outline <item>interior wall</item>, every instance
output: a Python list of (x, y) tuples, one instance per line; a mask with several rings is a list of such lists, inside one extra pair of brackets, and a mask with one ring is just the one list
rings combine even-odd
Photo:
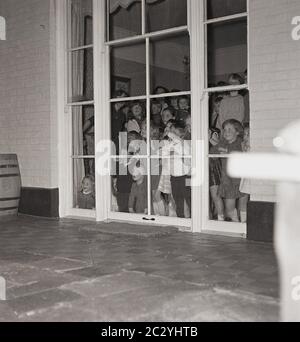
[(57, 153), (56, 132), (57, 124), (56, 120), (55, 65), (55, 41), (54, 0), (1, 0), (0, 5), (1, 15), (6, 18), (7, 28), (7, 40), (0, 43), (0, 153), (17, 153), (19, 160), (23, 187), (30, 187), (53, 188), (57, 186)]
[[(300, 118), (300, 103), (299, 99), (300, 79), (300, 42), (293, 40), (291, 34), (293, 27), (291, 23), (293, 17), (300, 12), (300, 0), (294, 0), (284, 1), (280, 0), (250, 0), (250, 7), (250, 74), (250, 94), (251, 116), (251, 144), (253, 152), (276, 152), (272, 141), (285, 126)], [(277, 196), (274, 184), (269, 182), (252, 181), (252, 201), (275, 201)]]

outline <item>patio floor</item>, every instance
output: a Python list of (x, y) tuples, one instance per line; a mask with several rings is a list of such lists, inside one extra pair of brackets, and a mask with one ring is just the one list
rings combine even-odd
[(102, 322), (123, 321), (195, 322), (210, 321), (279, 321), (278, 278), (277, 264), (272, 245), (252, 242), (241, 239), (179, 232), (173, 229), (161, 230), (153, 234), (150, 227), (141, 227), (141, 234), (136, 233), (139, 228), (116, 223), (102, 224), (72, 220), (56, 221), (25, 217), (16, 217), (0, 221), (0, 276), (6, 280), (7, 290), (7, 301), (0, 301), (0, 321), (48, 321)]

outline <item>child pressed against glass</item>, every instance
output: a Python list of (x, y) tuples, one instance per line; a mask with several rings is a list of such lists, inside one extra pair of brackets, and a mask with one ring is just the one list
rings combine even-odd
[(130, 194), (128, 208), (129, 206), (129, 213), (146, 214), (148, 213), (147, 208), (148, 207), (147, 202), (147, 179), (145, 171), (143, 167), (137, 167), (137, 166), (133, 169), (132, 174), (133, 183), (132, 185)]
[[(224, 199), (225, 207), (226, 218), (234, 222), (239, 222), (238, 214), (236, 207), (236, 202), (243, 196), (240, 191), (240, 187), (241, 179), (232, 178), (228, 176), (227, 171), (227, 158), (222, 158), (222, 166), (221, 183), (219, 187), (218, 195), (223, 199)], [(229, 154), (233, 152), (242, 152), (242, 140), (243, 128), (240, 122), (236, 120), (231, 119), (224, 122), (222, 127), (223, 129), (223, 137), (219, 144), (216, 147), (218, 152), (222, 154)]]
[[(214, 204), (214, 208), (217, 215), (218, 221), (224, 221), (224, 206), (223, 201), (218, 194), (219, 188), (221, 183), (222, 171), (222, 163), (220, 158), (209, 158), (209, 179), (210, 193), (212, 200)], [(210, 154), (219, 153), (216, 149), (220, 141), (220, 130), (212, 127), (209, 131), (209, 138)]]
[(160, 102), (156, 100), (153, 100), (151, 103), (151, 120), (155, 125), (160, 126), (162, 123), (161, 113), (162, 111), (162, 106)]
[[(242, 179), (240, 187), (240, 192), (241, 192), (243, 196), (240, 200), (239, 206), (240, 212), (240, 219), (242, 223), (246, 223), (247, 221), (247, 207), (249, 200), (250, 191), (251, 185), (251, 181), (248, 179)], [(244, 127), (244, 135), (242, 143), (242, 149), (244, 153), (250, 152), (250, 131), (249, 124), (245, 124)]]
[[(154, 90), (154, 94), (158, 95), (165, 94), (169, 93), (169, 91), (166, 87), (162, 86), (157, 86)], [(159, 101), (161, 105), (161, 109), (162, 111), (169, 106), (169, 100), (167, 98), (161, 97), (156, 100)]]
[(213, 100), (212, 106), (213, 105), (210, 123), (211, 127), (217, 127), (219, 116), (220, 110), (220, 106), (223, 99), (223, 98), (224, 97), (218, 96)]
[(133, 160), (133, 157), (139, 154), (142, 154), (141, 150), (143, 147), (143, 140), (141, 136), (137, 132), (133, 131), (128, 133), (127, 138), (127, 145), (128, 155), (133, 156), (129, 158), (126, 156), (125, 158), (121, 158), (119, 162), (117, 175), (116, 178), (116, 189), (117, 201), (119, 212), (125, 213), (129, 213), (128, 201), (129, 203), (129, 197), (133, 181), (130, 173), (129, 168), (132, 163), (136, 163), (136, 160)]
[(185, 202), (190, 215), (191, 205), (191, 190), (190, 186), (191, 172), (191, 160), (188, 158), (191, 154), (191, 146), (189, 142), (184, 140), (184, 137), (186, 133), (185, 125), (179, 122), (173, 125), (169, 134), (169, 144), (168, 146), (170, 158), (170, 177), (172, 193), (175, 203), (176, 207), (176, 211), (177, 217), (181, 218), (185, 218)]
[[(160, 139), (161, 132), (160, 131), (160, 127), (151, 122), (150, 129), (150, 140), (153, 141), (159, 141)], [(141, 135), (145, 142), (147, 139), (147, 122), (145, 119), (141, 124)]]
[(139, 102), (134, 102), (131, 107), (131, 117), (128, 121), (126, 127), (127, 125), (127, 132), (131, 132), (134, 131), (138, 133), (142, 132), (141, 131), (141, 126), (140, 128), (141, 123), (144, 119), (145, 115), (143, 105)]
[(168, 107), (162, 111), (161, 118), (162, 116), (162, 121), (165, 128), (170, 120), (175, 120), (176, 112), (174, 108), (169, 106), (170, 107)]
[(171, 106), (176, 110), (179, 110), (178, 101), (178, 97), (172, 97), (170, 101)]
[[(229, 96), (223, 98), (220, 104), (218, 120), (217, 121), (217, 128), (222, 129), (223, 123), (228, 120), (233, 119), (237, 120), (241, 123), (244, 122), (245, 115), (245, 111), (244, 98), (240, 95), (238, 90), (234, 90), (230, 92)], [(240, 75), (236, 74), (232, 74), (229, 78), (229, 85), (235, 86), (240, 85), (244, 82)]]
[(186, 118), (190, 115), (190, 101), (188, 96), (182, 96), (178, 98), (178, 105), (179, 109), (177, 111), (176, 116), (176, 120), (178, 121), (185, 122)]
[[(161, 192), (158, 190), (161, 174), (161, 164), (158, 158), (151, 161), (151, 180), (152, 202), (152, 207), (153, 205), (152, 211), (155, 215), (162, 216), (165, 214), (165, 208)], [(156, 125), (151, 122), (150, 131), (151, 151), (151, 155), (156, 155), (159, 151), (161, 135), (160, 127)], [(145, 119), (141, 125), (141, 135), (145, 143), (147, 140), (147, 123)], [(147, 144), (145, 147), (147, 148)]]
[[(161, 201), (161, 195), (158, 189), (160, 179), (161, 167), (153, 167), (155, 160), (153, 160), (151, 164), (151, 168), (153, 169), (151, 172), (151, 184), (152, 196), (153, 200), (156, 203)], [(151, 151), (151, 155), (153, 155), (159, 150), (160, 138), (161, 137), (160, 128), (152, 123), (151, 122), (150, 131)], [(141, 125), (141, 135), (145, 142), (147, 141), (147, 124), (146, 120), (144, 120)]]
[(77, 208), (84, 209), (95, 209), (95, 184), (94, 177), (90, 175), (88, 175), (83, 178), (80, 191), (78, 194), (78, 203)]
[[(166, 123), (162, 141), (161, 140), (160, 154), (162, 158), (161, 163), (162, 168), (157, 191), (156, 194), (156, 199), (159, 200), (158, 195), (163, 196), (164, 200), (165, 210), (165, 216), (176, 216), (174, 207), (175, 207), (174, 201), (172, 197), (172, 192), (170, 176), (170, 153), (169, 148), (170, 140), (168, 136), (173, 126), (176, 122), (173, 116), (168, 114), (171, 112), (166, 110), (164, 119)], [(173, 118), (166, 122), (169, 117)]]

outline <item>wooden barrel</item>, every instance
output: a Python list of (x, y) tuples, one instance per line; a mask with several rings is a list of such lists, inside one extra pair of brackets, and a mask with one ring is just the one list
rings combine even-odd
[(18, 212), (19, 203), (20, 199), (21, 185), (21, 180), (20, 173), (17, 156), (12, 154), (6, 154), (4, 155), (0, 154), (0, 216), (12, 215), (16, 215)]

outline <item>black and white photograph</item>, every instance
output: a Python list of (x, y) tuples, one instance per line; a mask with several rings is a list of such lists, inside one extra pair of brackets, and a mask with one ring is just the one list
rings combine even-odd
[[(300, 183), (300, 0), (0, 0), (0, 337), (2, 323), (89, 323), (97, 323), (98, 337), (201, 337), (199, 324), (239, 322), (300, 322)], [(149, 324), (143, 331), (136, 327), (137, 323)]]

